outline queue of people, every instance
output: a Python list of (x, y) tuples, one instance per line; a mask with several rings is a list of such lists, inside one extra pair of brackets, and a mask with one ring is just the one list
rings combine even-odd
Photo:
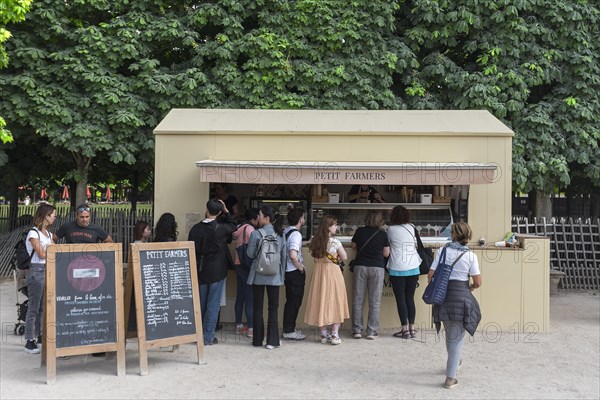
[[(305, 223), (305, 211), (300, 208), (290, 209), (287, 215), (288, 228), (283, 232), (283, 219), (269, 206), (248, 210), (242, 223), (236, 224), (224, 200), (215, 198), (207, 201), (205, 219), (192, 227), (187, 238), (195, 243), (204, 339), (204, 345), (218, 344), (215, 333), (228, 267), (235, 266), (238, 288), (235, 308), (236, 332), (252, 338), (252, 345), (272, 350), (281, 347), (281, 340), (303, 340), (306, 336), (295, 327), (305, 292), (306, 269), (302, 255), (302, 236), (299, 231)], [(353, 264), (352, 331), (353, 338), (375, 340), (378, 336), (381, 299), (385, 271), (389, 273), (402, 330), (392, 335), (406, 340), (416, 336), (414, 295), (418, 279), (421, 260), (416, 251), (415, 228), (410, 222), (410, 214), (406, 208), (397, 205), (391, 212), (391, 223), (386, 232), (382, 228), (384, 222), (380, 210), (371, 210), (366, 214), (364, 227), (358, 228), (350, 241), (357, 254)], [(461, 353), (465, 331), (473, 336), (481, 319), (479, 305), (471, 292), (482, 285), (477, 257), (467, 246), (472, 234), (469, 224), (458, 222), (451, 227), (451, 241), (445, 249), (447, 263), (459, 259), (451, 274), (445, 304), (433, 306), (433, 318), (438, 333), (443, 323), (448, 356), (444, 386), (450, 389), (458, 384), (456, 376), (461, 363)], [(321, 343), (335, 345), (341, 344), (340, 327), (350, 316), (342, 267), (347, 255), (342, 244), (335, 236), (338, 221), (332, 215), (324, 215), (317, 230), (307, 247), (315, 261), (308, 290), (304, 322), (319, 329)], [(68, 243), (112, 243), (113, 239), (103, 228), (91, 222), (90, 207), (84, 204), (77, 207), (75, 220), (62, 225), (54, 235), (49, 230), (56, 217), (55, 207), (42, 202), (34, 217), (34, 225), (26, 237), (26, 249), (32, 253), (31, 266), (27, 274), (29, 301), (25, 333), (25, 352), (38, 354), (41, 340), (42, 295), (45, 284), (46, 247), (62, 238)], [(178, 236), (176, 218), (170, 213), (164, 213), (158, 220), (153, 241), (176, 241)], [(149, 242), (153, 230), (146, 221), (139, 221), (134, 228), (135, 243)], [(271, 244), (278, 254), (270, 254), (268, 260), (275, 264), (268, 275), (261, 270), (265, 261), (263, 249), (266, 237), (276, 238)], [(285, 285), (286, 295), (283, 317), (283, 335), (279, 336), (279, 289)], [(236, 261), (231, 260), (228, 244), (236, 239)], [(439, 250), (428, 274), (430, 281), (439, 263)], [(363, 306), (368, 300), (368, 318), (364, 329)], [(263, 309), (265, 291), (267, 295), (267, 309), (266, 332)], [(247, 326), (243, 325), (242, 313), (246, 315)]]

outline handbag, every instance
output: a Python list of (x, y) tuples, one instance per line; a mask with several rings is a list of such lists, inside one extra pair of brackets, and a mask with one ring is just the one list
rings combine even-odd
[(373, 237), (378, 233), (379, 233), (379, 230), (377, 230), (374, 234), (369, 237), (369, 238), (364, 244), (357, 252), (355, 258), (349, 262), (349, 268), (352, 273), (354, 271), (355, 261), (360, 253), (366, 246)]
[(446, 264), (446, 247), (444, 247), (442, 251), (438, 265), (431, 280), (426, 287), (422, 297), (423, 301), (427, 304), (442, 305), (445, 301), (450, 275), (455, 265), (466, 252), (466, 251), (461, 252), (461, 253), (451, 265)]
[(422, 261), (419, 267), (419, 275), (424, 275), (428, 274), (434, 258), (432, 249), (424, 247), (423, 243), (417, 230), (413, 225), (414, 230), (415, 234), (413, 235), (407, 228), (403, 226), (416, 240), (416, 249), (418, 254)]

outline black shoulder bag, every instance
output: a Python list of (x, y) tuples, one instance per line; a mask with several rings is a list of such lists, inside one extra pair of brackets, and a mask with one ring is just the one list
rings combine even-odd
[(412, 225), (415, 233), (414, 235), (405, 227), (403, 226), (413, 237), (416, 241), (416, 249), (418, 254), (422, 261), (419, 267), (420, 275), (424, 275), (428, 274), (430, 268), (433, 262), (433, 252), (431, 248), (425, 248), (423, 244), (419, 234), (416, 228)]

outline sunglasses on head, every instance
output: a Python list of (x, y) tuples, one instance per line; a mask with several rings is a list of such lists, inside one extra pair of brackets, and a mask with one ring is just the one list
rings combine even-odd
[(90, 211), (90, 207), (84, 206), (77, 208), (77, 212), (88, 212)]

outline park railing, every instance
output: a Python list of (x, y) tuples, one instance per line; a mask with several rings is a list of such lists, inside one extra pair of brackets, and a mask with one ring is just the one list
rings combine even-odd
[[(101, 226), (109, 233), (116, 243), (122, 243), (123, 259), (123, 263), (127, 262), (129, 244), (133, 242), (133, 229), (137, 221), (144, 220), (153, 225), (153, 216), (152, 209), (148, 208), (143, 208), (137, 209), (135, 214), (130, 211), (130, 209), (121, 207), (94, 207), (92, 210), (92, 222)], [(0, 233), (0, 277), (10, 276), (11, 267), (11, 262), (14, 252), (14, 248), (18, 240), (22, 237), (22, 233), (31, 228), (31, 218), (21, 218), (21, 224), (17, 229), (4, 233)], [(50, 231), (55, 232), (64, 223), (75, 219), (75, 213), (66, 211), (60, 212), (64, 209), (59, 207), (57, 210), (58, 215)], [(26, 212), (28, 207), (34, 212), (29, 215), (33, 215), (38, 206), (33, 206), (22, 206)], [(20, 215), (28, 215), (24, 213)]]
[(536, 218), (532, 220), (522, 217), (512, 217), (512, 231), (517, 233), (547, 236), (550, 240), (550, 256), (551, 268), (561, 271), (566, 274), (561, 283), (563, 289), (575, 289), (596, 290), (600, 289), (600, 219), (551, 218), (549, 221), (544, 218)]

